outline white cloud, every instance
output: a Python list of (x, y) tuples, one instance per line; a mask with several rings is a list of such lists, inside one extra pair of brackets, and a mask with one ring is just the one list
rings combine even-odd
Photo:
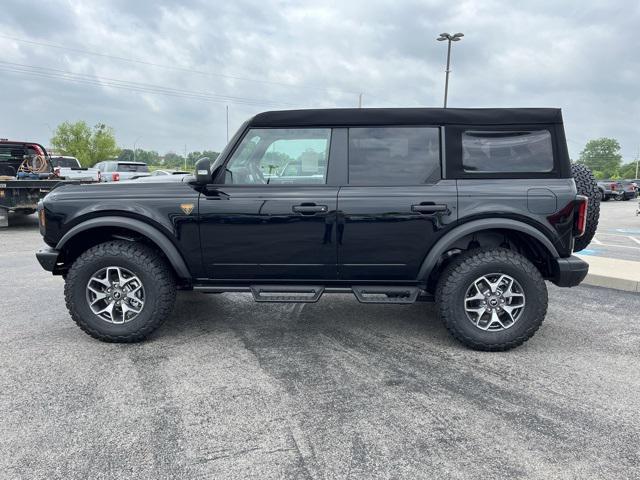
[[(102, 56), (21, 42), (0, 37), (0, 60), (186, 91), (207, 92), (221, 101), (214, 102), (126, 90), (6, 71), (8, 65), (0, 63), (0, 102), (13, 113), (0, 119), (0, 135), (47, 142), (50, 127), (64, 120), (86, 119), (89, 123), (104, 122), (115, 127), (119, 142), (128, 146), (140, 135), (145, 148), (182, 151), (185, 143), (193, 150), (222, 148), (225, 141), (225, 98), (230, 106), (231, 130), (257, 111), (286, 106), (313, 107), (356, 106), (359, 91), (364, 93), (364, 106), (440, 106), (443, 92), (445, 45), (434, 40), (441, 31), (463, 31), (466, 37), (454, 46), (450, 96), (450, 106), (554, 106), (563, 107), (570, 150), (575, 157), (588, 138), (608, 135), (620, 140), (626, 160), (631, 160), (640, 142), (640, 100), (637, 87), (640, 76), (640, 42), (634, 32), (640, 21), (639, 2), (556, 0), (521, 1), (495, 0), (449, 2), (433, 0), (321, 2), (242, 0), (231, 2), (180, 1), (130, 2), (126, 0), (37, 2), (5, 0), (0, 21), (0, 35), (106, 54)], [(121, 57), (174, 67), (169, 69), (111, 58)]]

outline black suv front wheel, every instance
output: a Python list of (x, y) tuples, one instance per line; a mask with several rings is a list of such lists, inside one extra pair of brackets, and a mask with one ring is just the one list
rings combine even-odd
[(535, 266), (523, 256), (505, 248), (471, 250), (460, 255), (446, 267), (440, 278), (436, 292), (436, 298), (440, 315), (448, 329), (456, 339), (473, 349), (491, 351), (507, 350), (520, 345), (533, 336), (544, 320), (547, 308), (547, 289), (543, 278)]
[(172, 310), (176, 295), (175, 281), (171, 270), (162, 256), (152, 248), (144, 244), (120, 240), (116, 240), (97, 245), (87, 250), (78, 257), (68, 272), (65, 285), (65, 296), (67, 307), (74, 321), (87, 333), (97, 339), (110, 342), (136, 342), (144, 339), (159, 326)]

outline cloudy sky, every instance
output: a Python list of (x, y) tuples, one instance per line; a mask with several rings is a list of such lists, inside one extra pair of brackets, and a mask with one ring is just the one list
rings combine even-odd
[(49, 1), (3, 0), (0, 18), (0, 137), (34, 140), (47, 144), (56, 125), (63, 121), (105, 122), (114, 128), (120, 145), (167, 151), (222, 149), (226, 139), (225, 106), (229, 106), (229, 127), (232, 132), (251, 114), (272, 109), (357, 106), (358, 94), (362, 91), (364, 107), (440, 106), (442, 102), (446, 43), (434, 41), (440, 32), (464, 32), (464, 39), (453, 46), (449, 107), (562, 107), (571, 154), (576, 157), (587, 139), (606, 135), (620, 140), (625, 161), (634, 160), (640, 146), (640, 34), (640, 2), (636, 0), (534, 0), (530, 1), (496, 0), (456, 1), (414, 0), (286, 1), (264, 0), (204, 1), (53, 0)]

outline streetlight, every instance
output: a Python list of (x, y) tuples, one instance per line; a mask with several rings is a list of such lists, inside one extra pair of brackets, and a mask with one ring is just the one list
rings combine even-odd
[(134, 142), (133, 149), (133, 160), (135, 163), (136, 159), (136, 147), (137, 143), (141, 138), (141, 136), (138, 136)]
[(464, 34), (462, 33), (458, 33), (451, 35), (448, 33), (441, 33), (437, 40), (440, 41), (448, 41), (447, 61), (446, 70), (445, 88), (444, 97), (444, 108), (447, 108), (447, 103), (448, 85), (450, 69), (450, 64), (451, 46), (452, 42), (460, 41)]

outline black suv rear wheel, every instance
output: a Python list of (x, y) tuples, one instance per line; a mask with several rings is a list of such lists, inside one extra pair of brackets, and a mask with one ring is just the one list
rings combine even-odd
[(448, 329), (455, 338), (473, 349), (489, 351), (498, 351), (507, 350), (520, 345), (533, 336), (544, 320), (547, 308), (547, 289), (543, 278), (535, 266), (523, 256), (507, 249), (497, 248), (471, 250), (460, 255), (445, 269), (440, 278), (436, 292), (436, 298), (440, 315)]
[(173, 274), (163, 257), (150, 247), (143, 244), (118, 240), (100, 244), (87, 250), (74, 262), (67, 275), (65, 286), (65, 296), (67, 307), (73, 319), (86, 333), (100, 340), (110, 342), (136, 342), (144, 339), (159, 326), (172, 310), (176, 294), (176, 288)]

